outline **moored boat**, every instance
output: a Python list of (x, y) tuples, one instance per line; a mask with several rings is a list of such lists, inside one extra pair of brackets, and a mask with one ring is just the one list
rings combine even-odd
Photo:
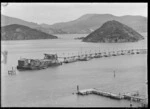
[(38, 70), (47, 68), (53, 66), (61, 65), (62, 63), (58, 61), (58, 59), (57, 54), (43, 54), (45, 55), (44, 59), (24, 59), (26, 58), (20, 59), (18, 60), (18, 64), (17, 69), (20, 70)]
[(74, 56), (70, 57), (66, 57), (64, 58), (64, 62), (62, 63), (68, 63), (75, 62), (79, 59), (75, 59), (77, 58)]

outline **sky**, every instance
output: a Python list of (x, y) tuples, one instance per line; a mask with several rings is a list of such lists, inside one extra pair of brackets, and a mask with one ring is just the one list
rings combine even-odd
[(44, 23), (48, 24), (52, 24), (60, 22), (65, 22), (77, 19), (78, 18), (85, 14), (93, 13), (96, 14), (111, 14), (116, 16), (131, 15), (140, 15), (146, 17), (147, 17), (147, 10), (148, 4), (146, 3), (8, 3), (8, 5), (6, 6), (2, 6), (1, 9), (1, 14), (6, 15), (12, 17), (19, 18), (23, 20), (40, 24)]

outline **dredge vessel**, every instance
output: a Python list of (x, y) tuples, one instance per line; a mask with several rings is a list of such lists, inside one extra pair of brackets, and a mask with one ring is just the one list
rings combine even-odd
[(62, 63), (58, 61), (58, 59), (57, 54), (43, 54), (45, 55), (44, 59), (29, 59), (23, 58), (18, 60), (18, 64), (17, 69), (20, 70), (36, 70), (43, 69), (53, 66), (62, 65)]

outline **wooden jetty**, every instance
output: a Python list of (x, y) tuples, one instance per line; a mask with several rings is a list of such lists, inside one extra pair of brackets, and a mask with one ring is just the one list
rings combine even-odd
[(122, 100), (122, 99), (126, 100), (130, 100), (138, 102), (145, 100), (146, 99), (138, 96), (134, 96), (128, 93), (126, 94), (121, 95), (120, 93), (118, 94), (111, 93), (109, 92), (105, 92), (95, 88), (80, 90), (79, 91), (79, 86), (76, 87), (78, 87), (77, 90), (77, 94), (80, 95), (84, 95), (93, 94), (102, 96), (107, 97), (118, 100)]
[(108, 92), (101, 91), (97, 89), (93, 88), (91, 89), (80, 90), (76, 93), (79, 95), (84, 95), (93, 94), (107, 97), (115, 99), (119, 99), (119, 100), (123, 98), (123, 96), (121, 95), (119, 95)]
[(139, 97), (139, 94), (135, 95), (136, 94), (127, 93), (123, 95), (124, 97), (124, 99), (135, 101), (141, 101), (145, 100), (145, 98)]
[(63, 58), (64, 59), (63, 63), (70, 63), (78, 61), (86, 61), (90, 60), (94, 58), (108, 57), (115, 56), (126, 55), (141, 54), (145, 54), (147, 51), (147, 49), (130, 49), (128, 50), (121, 50), (115, 51), (101, 52), (100, 51), (96, 53), (91, 53), (91, 51), (88, 53), (80, 55), (79, 54), (77, 55), (72, 56), (68, 57), (70, 56), (66, 57), (57, 57), (59, 58)]
[[(18, 64), (17, 69), (20, 70), (35, 70), (44, 69), (49, 67), (54, 66), (62, 65), (62, 63), (70, 63), (80, 61), (86, 61), (90, 60), (94, 58), (108, 57), (115, 56), (125, 55), (140, 54), (145, 54), (147, 53), (147, 49), (132, 49), (128, 50), (122, 50), (116, 51), (100, 52), (100, 51), (96, 53), (95, 51), (95, 53), (91, 53), (91, 50), (89, 53), (81, 54), (80, 56), (78, 52), (78, 55), (71, 56), (65, 57), (58, 57), (57, 54), (46, 54), (45, 52), (44, 56), (45, 55), (44, 59), (26, 59), (26, 58), (18, 60)], [(59, 58), (63, 58), (64, 60), (63, 62), (59, 62), (58, 59)]]

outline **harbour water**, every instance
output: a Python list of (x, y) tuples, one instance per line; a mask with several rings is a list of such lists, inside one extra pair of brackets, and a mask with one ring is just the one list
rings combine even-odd
[[(121, 100), (121, 101), (94, 95), (84, 96), (79, 96), (75, 94), (77, 85), (79, 85), (80, 90), (81, 89), (98, 88), (102, 90), (114, 93), (123, 93), (137, 91), (144, 97), (147, 97), (147, 54), (126, 55), (113, 57), (93, 59), (88, 61), (78, 62), (71, 63), (56, 67), (51, 67), (47, 69), (42, 70), (28, 71), (16, 71), (18, 75), (12, 76), (8, 75), (8, 71), (13, 67), (16, 67), (18, 59), (23, 58), (32, 58), (36, 59), (44, 57), (43, 53), (56, 53), (60, 56), (69, 56), (91, 52), (104, 51), (109, 51), (125, 49), (131, 49), (135, 48), (140, 49), (142, 48), (147, 49), (147, 39), (138, 42), (132, 43), (89, 43), (81, 42), (81, 40), (75, 40), (72, 38), (87, 36), (84, 34), (80, 34), (73, 35), (57, 35), (60, 39), (46, 40), (40, 40), (6, 41), (1, 41), (2, 51), (6, 50), (8, 51), (7, 64), (1, 64), (1, 104), (4, 108), (6, 106), (13, 107), (11, 106), (28, 107), (90, 107), (130, 107), (130, 101), (125, 100)], [(140, 103), (132, 102), (134, 107), (140, 106)], [(114, 79), (114, 69), (116, 74)], [(147, 37), (145, 34), (145, 38)]]

